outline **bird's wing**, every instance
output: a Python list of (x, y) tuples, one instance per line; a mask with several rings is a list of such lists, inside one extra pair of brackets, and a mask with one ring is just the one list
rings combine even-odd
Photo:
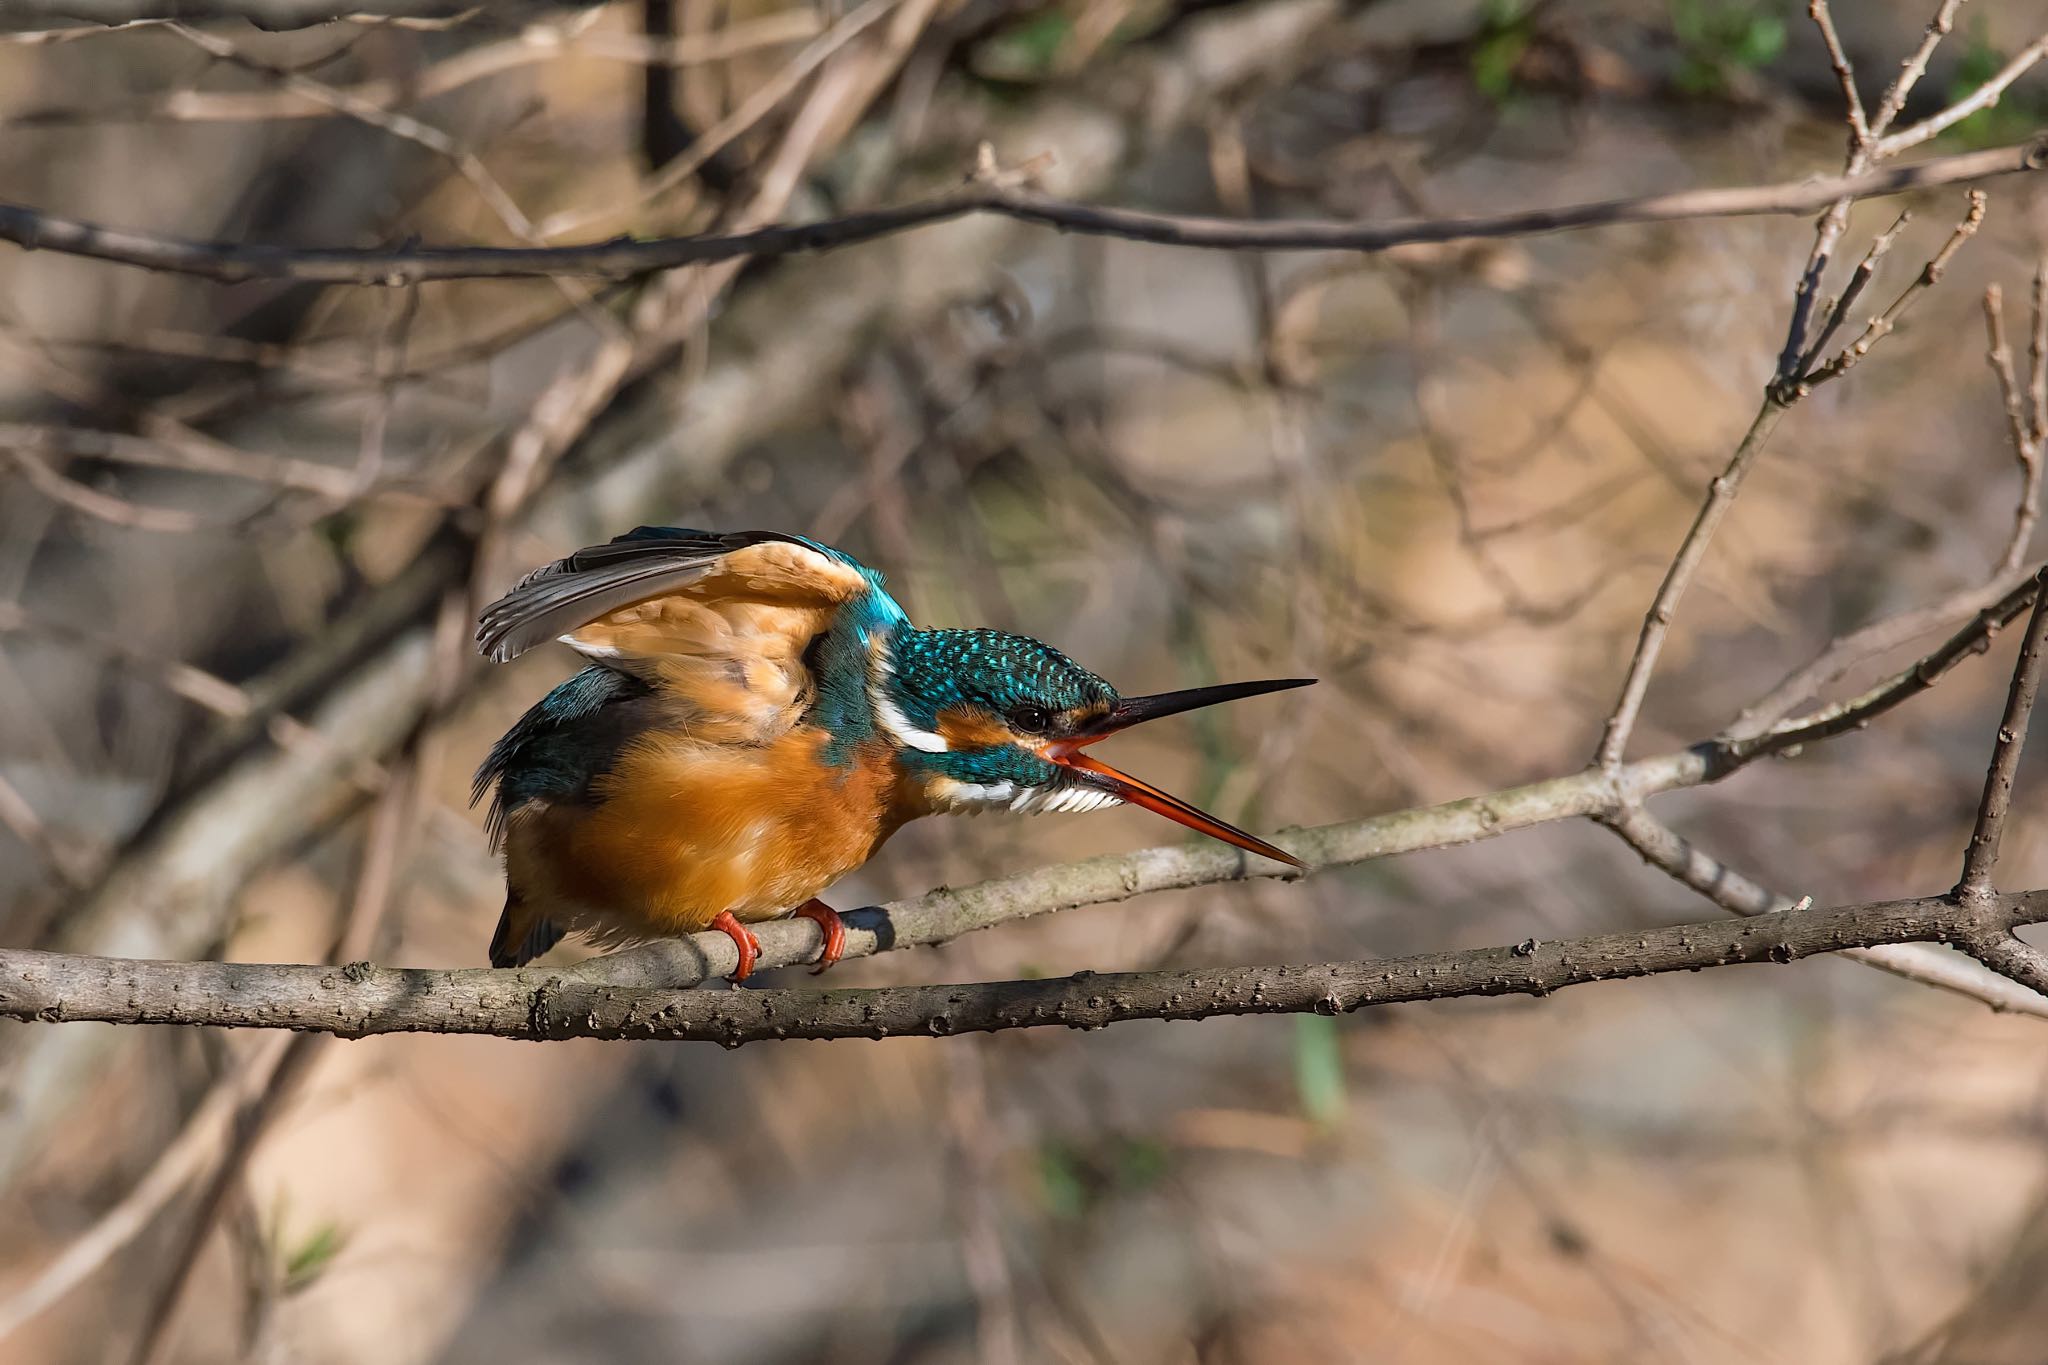
[(594, 661), (652, 682), (691, 713), (692, 732), (712, 741), (759, 739), (793, 723), (810, 689), (804, 656), (813, 639), (832, 625), (843, 607), (874, 594), (894, 612), (874, 575), (837, 551), (794, 537), (771, 532), (715, 533), (660, 527), (643, 527), (537, 570), (483, 612), (477, 634), (478, 648), (496, 662), (557, 637)]

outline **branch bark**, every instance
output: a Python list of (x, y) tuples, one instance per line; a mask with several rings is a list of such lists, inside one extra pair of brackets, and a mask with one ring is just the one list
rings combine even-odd
[(0, 238), (20, 246), (233, 283), (256, 279), (394, 286), (433, 280), (559, 276), (625, 277), (690, 265), (836, 249), (971, 215), (990, 215), (1082, 234), (1206, 249), (1380, 251), (1407, 244), (1524, 236), (1587, 227), (1719, 217), (1805, 214), (1826, 205), (2048, 168), (2048, 137), (2025, 143), (1858, 174), (1739, 188), (1700, 190), (1495, 214), (1364, 223), (1346, 220), (1248, 220), (1160, 214), (1083, 204), (1000, 183), (979, 184), (938, 198), (811, 223), (769, 226), (741, 232), (643, 240), (625, 239), (562, 247), (432, 247), (305, 249), (188, 239), (117, 229), (20, 205), (0, 204)]
[(438, 970), (144, 961), (0, 949), (0, 1015), (29, 1020), (286, 1028), (354, 1038), (396, 1032), (484, 1034), (528, 1041), (573, 1038), (710, 1041), (729, 1046), (774, 1039), (888, 1038), (1051, 1026), (1091, 1029), (1136, 1019), (1178, 1020), (1244, 1014), (1343, 1013), (1374, 1005), (1474, 996), (1543, 995), (1574, 985), (1745, 963), (1785, 963), (1837, 950), (1916, 942), (1956, 942), (2048, 919), (2048, 891), (1996, 896), (1974, 907), (1943, 897), (1777, 912), (1735, 922), (1720, 920), (1557, 941), (1355, 962), (1104, 974), (1085, 972), (1061, 979), (844, 990), (666, 990), (580, 979), (544, 970)]

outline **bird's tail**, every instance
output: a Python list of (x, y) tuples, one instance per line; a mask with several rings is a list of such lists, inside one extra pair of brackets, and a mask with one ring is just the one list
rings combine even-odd
[(548, 919), (530, 916), (523, 901), (509, 893), (489, 947), (490, 966), (498, 968), (523, 966), (545, 953), (564, 937), (565, 932)]

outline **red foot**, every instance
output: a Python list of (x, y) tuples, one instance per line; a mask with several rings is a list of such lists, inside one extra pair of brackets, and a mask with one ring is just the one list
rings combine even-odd
[(817, 964), (812, 970), (813, 975), (821, 973), (841, 959), (846, 945), (846, 930), (842, 916), (818, 899), (811, 899), (795, 910), (794, 915), (812, 920), (819, 925), (823, 936), (823, 945)]
[(728, 911), (722, 911), (706, 926), (711, 930), (725, 933), (732, 938), (738, 952), (738, 965), (727, 979), (735, 983), (743, 982), (750, 976), (761, 951), (761, 947), (757, 937)]

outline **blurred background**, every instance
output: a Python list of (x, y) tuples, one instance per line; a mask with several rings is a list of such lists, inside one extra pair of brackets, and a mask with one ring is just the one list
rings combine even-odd
[[(1574, 771), (1590, 753), (1656, 580), (1769, 377), (1812, 226), (1795, 218), (1697, 222), (1354, 256), (1207, 254), (1074, 237), (977, 218), (835, 252), (621, 283), (527, 280), (380, 288), (210, 283), (52, 255), (0, 250), (0, 942), (148, 956), (479, 966), (502, 892), (466, 787), (489, 740), (574, 664), (559, 650), (489, 670), (468, 651), (470, 611), (529, 567), (642, 522), (807, 532), (878, 565), (918, 621), (1030, 631), (1135, 691), (1300, 671), (1324, 681), (1284, 706), (1230, 708), (1121, 742), (1133, 768), (1256, 829), (1344, 820)], [(158, 1358), (177, 1361), (1255, 1362), (2038, 1362), (2048, 1335), (2048, 1027), (1835, 960), (1584, 988), (1553, 998), (936, 1040), (710, 1047), (401, 1036), (314, 1048), (210, 1226)], [(956, 185), (983, 141), (1064, 196), (1172, 211), (1279, 217), (1466, 213), (1833, 172), (1844, 146), (1839, 91), (1801, 5), (1778, 0), (862, 0), (643, 0), (263, 32), (243, 23), (64, 30), (0, 39), (0, 198), (132, 228), (285, 245), (579, 241), (831, 216)], [(2019, 481), (1985, 351), (1979, 294), (2001, 283), (2016, 337), (2048, 227), (2041, 185), (1996, 181), (1985, 227), (1897, 335), (1794, 413), (1750, 481), (1682, 613), (1633, 752), (1704, 739), (1839, 631), (1982, 580), (2010, 529)], [(126, 1360), (180, 1263), (238, 1086), (276, 1060), (276, 1038), (0, 1023), (0, 1362)], [(1382, 955), (1697, 919), (1717, 912), (1583, 822), (1276, 884), (1220, 887), (1068, 912), (834, 970), (837, 986)], [(2011, 660), (2012, 639), (1868, 730), (1657, 803), (1660, 814), (1766, 884), (1825, 903), (1937, 892), (1953, 882)], [(832, 898), (844, 907), (1170, 838), (1160, 821), (1128, 812), (915, 824)], [(1979, 0), (1936, 56), (1909, 119), (1980, 81), (2041, 30), (2038, 4)], [(1932, 0), (1858, 0), (1835, 16), (1871, 99), (1925, 27)], [(2048, 126), (2048, 82), (2037, 72), (1930, 150), (2009, 144)], [(1872, 297), (1910, 280), (1964, 207), (1953, 189), (1923, 196)], [(2025, 775), (2001, 875), (2016, 888), (2048, 879), (2038, 763)], [(136, 1209), (133, 1240), (93, 1243), (57, 1295), (42, 1277), (114, 1208)], [(1889, 201), (1854, 210), (1848, 255), (1897, 215)]]

